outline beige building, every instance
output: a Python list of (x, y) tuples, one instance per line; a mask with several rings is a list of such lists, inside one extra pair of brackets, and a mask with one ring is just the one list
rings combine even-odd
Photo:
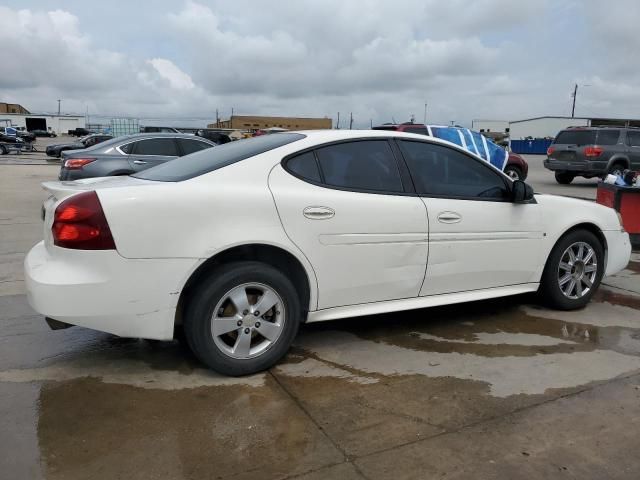
[(209, 124), (207, 128), (223, 128), (227, 129), (256, 130), (274, 127), (282, 128), (290, 130), (332, 129), (332, 120), (329, 118), (311, 118), (289, 117), (248, 116), (243, 116), (233, 115), (230, 119), (220, 121), (216, 123)]
[(0, 102), (0, 113), (21, 114), (29, 114), (30, 112), (22, 106), (18, 104), (15, 104)]

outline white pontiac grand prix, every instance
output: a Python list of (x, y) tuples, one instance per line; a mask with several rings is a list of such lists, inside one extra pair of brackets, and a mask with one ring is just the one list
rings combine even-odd
[(244, 375), (270, 367), (286, 353), (301, 323), (428, 307), (537, 291), (544, 302), (558, 309), (581, 308), (590, 300), (603, 278), (624, 269), (630, 259), (630, 242), (615, 211), (594, 203), (568, 198), (536, 194), (522, 181), (513, 181), (486, 162), (455, 145), (431, 137), (384, 131), (326, 131), (279, 133), (226, 144), (177, 159), (129, 177), (112, 177), (42, 184), (51, 195), (44, 205), (44, 240), (32, 248), (24, 263), (29, 302), (54, 326), (78, 325), (123, 336), (167, 340), (181, 327), (191, 349), (202, 362), (222, 374)]

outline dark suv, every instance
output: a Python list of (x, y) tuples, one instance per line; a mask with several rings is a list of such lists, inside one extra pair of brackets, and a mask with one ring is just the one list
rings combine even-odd
[(544, 162), (545, 168), (555, 172), (556, 181), (561, 184), (570, 184), (576, 176), (581, 176), (586, 178), (603, 177), (608, 174), (621, 175), (624, 169), (640, 169), (640, 129), (624, 127), (573, 127), (561, 131), (546, 152), (548, 157)]

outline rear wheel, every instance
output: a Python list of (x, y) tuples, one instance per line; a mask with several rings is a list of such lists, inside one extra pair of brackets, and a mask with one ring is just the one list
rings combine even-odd
[(584, 307), (591, 299), (600, 284), (604, 271), (604, 249), (597, 237), (591, 232), (584, 230), (576, 230), (567, 234), (558, 241), (548, 259), (541, 280), (539, 292), (544, 302), (551, 307), (563, 310), (571, 310)]
[(625, 169), (625, 165), (621, 163), (614, 163), (609, 169), (608, 173), (614, 175), (618, 176), (622, 176)]
[(6, 148), (2, 145), (0, 145), (0, 155), (5, 155), (7, 152)]
[(186, 339), (195, 356), (210, 368), (222, 374), (236, 376), (250, 374), (269, 368), (286, 354), (298, 330), (302, 313), (300, 301), (294, 286), (288, 278), (274, 267), (258, 262), (238, 262), (222, 266), (197, 287), (186, 307), (184, 326)]
[(556, 172), (555, 174), (555, 178), (558, 184), (569, 184), (574, 180), (575, 176), (575, 175), (572, 174), (567, 172)]

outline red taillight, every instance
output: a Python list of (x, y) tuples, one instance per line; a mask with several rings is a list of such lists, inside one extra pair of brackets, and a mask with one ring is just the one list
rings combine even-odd
[(548, 147), (547, 151), (547, 155), (550, 156), (552, 155), (555, 150), (556, 149), (552, 146), (551, 146), (549, 147)]
[(598, 146), (587, 146), (589, 147), (585, 147), (584, 152), (585, 156), (588, 157), (597, 157), (603, 153), (603, 148)]
[(64, 167), (68, 169), (80, 169), (84, 167), (86, 165), (96, 160), (94, 159), (96, 158), (75, 158), (73, 159), (69, 159), (64, 161)]
[(98, 197), (95, 191), (91, 191), (75, 195), (65, 200), (59, 204), (55, 211), (52, 233), (55, 245), (65, 248), (89, 250), (108, 250), (116, 248), (110, 229)]

